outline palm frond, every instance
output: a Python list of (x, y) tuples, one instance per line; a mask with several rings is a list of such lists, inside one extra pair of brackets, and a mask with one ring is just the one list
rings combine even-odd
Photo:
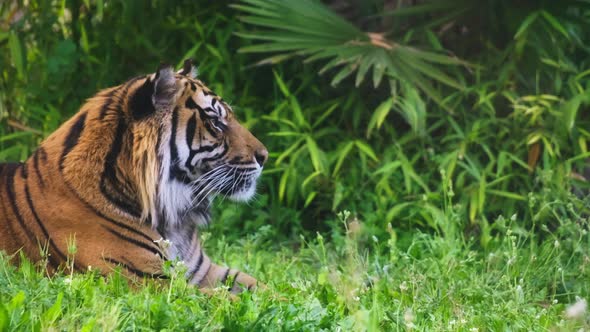
[(364, 82), (366, 76), (372, 73), (374, 87), (378, 87), (385, 76), (391, 79), (412, 83), (423, 92), (439, 104), (444, 105), (439, 93), (431, 82), (437, 82), (458, 89), (463, 89), (463, 85), (449, 74), (444, 68), (448, 66), (468, 65), (465, 62), (442, 53), (422, 50), (386, 39), (384, 34), (364, 32), (328, 8), (320, 2), (308, 0), (242, 0), (241, 3), (231, 6), (244, 14), (240, 17), (243, 22), (256, 28), (251, 31), (238, 33), (238, 36), (258, 42), (253, 45), (241, 48), (239, 52), (252, 53), (279, 53), (259, 62), (259, 64), (276, 63), (295, 55), (304, 56), (306, 62), (321, 60), (329, 60), (319, 73), (324, 73), (336, 67), (340, 67), (332, 79), (332, 84), (336, 85), (356, 71), (355, 82), (357, 86)]

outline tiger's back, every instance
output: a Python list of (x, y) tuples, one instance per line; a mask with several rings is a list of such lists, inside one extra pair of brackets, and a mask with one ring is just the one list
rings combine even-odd
[[(158, 274), (159, 266), (164, 255), (158, 246), (153, 241), (159, 238), (159, 234), (146, 225), (134, 224), (120, 218), (114, 219), (101, 213), (88, 202), (84, 202), (64, 177), (61, 157), (71, 144), (72, 135), (62, 135), (66, 128), (70, 134), (84, 128), (66, 123), (46, 140), (29, 159), (22, 163), (12, 163), (0, 164), (0, 247), (18, 262), (20, 251), (31, 261), (45, 261), (47, 270), (52, 271), (65, 267), (69, 257), (73, 261), (75, 270), (84, 271), (90, 266), (108, 272), (118, 264), (122, 264), (138, 275)], [(129, 263), (128, 255), (144, 255), (145, 248), (153, 256), (153, 260), (144, 260), (145, 264)], [(122, 236), (130, 241), (121, 241)]]

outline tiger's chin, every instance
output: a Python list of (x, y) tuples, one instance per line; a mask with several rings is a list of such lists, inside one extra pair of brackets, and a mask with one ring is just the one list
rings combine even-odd
[(257, 181), (262, 171), (260, 170), (241, 177), (239, 175), (237, 180), (234, 185), (229, 188), (228, 192), (224, 193), (231, 200), (238, 202), (246, 202), (252, 199), (256, 193), (256, 189)]

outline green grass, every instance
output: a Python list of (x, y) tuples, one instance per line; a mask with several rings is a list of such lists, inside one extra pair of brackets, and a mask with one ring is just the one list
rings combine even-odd
[[(8, 264), (3, 256), (0, 266), (0, 330), (70, 330), (97, 331), (120, 330), (229, 330), (284, 330), (297, 331), (338, 330), (367, 330), (532, 331), (566, 331), (590, 328), (590, 321), (587, 312), (580, 318), (566, 318), (563, 311), (578, 298), (589, 298), (590, 270), (588, 220), (566, 221), (557, 229), (539, 236), (518, 227), (518, 216), (500, 217), (495, 221), (496, 228), (487, 250), (475, 250), (473, 241), (458, 232), (444, 236), (417, 232), (404, 235), (405, 243), (398, 242), (395, 229), (388, 227), (389, 240), (365, 239), (363, 222), (340, 213), (341, 222), (329, 240), (319, 235), (276, 244), (271, 224), (237, 241), (229, 241), (214, 229), (204, 233), (205, 243), (214, 258), (252, 274), (267, 284), (268, 288), (232, 296), (221, 286), (207, 295), (190, 286), (174, 271), (169, 282), (147, 280), (135, 285), (116, 273), (105, 278), (95, 273), (46, 276), (28, 262), (17, 268)], [(449, 223), (453, 215), (452, 210), (446, 216)]]

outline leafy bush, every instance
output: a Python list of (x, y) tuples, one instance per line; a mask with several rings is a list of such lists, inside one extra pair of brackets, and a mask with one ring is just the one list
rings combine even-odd
[[(462, 211), (461, 226), (477, 230), (487, 237), (491, 220), (508, 209), (525, 215), (535, 223), (554, 223), (553, 216), (532, 215), (528, 207), (541, 196), (548, 200), (569, 200), (570, 179), (587, 158), (588, 120), (582, 112), (590, 102), (590, 90), (587, 41), (590, 6), (582, 1), (568, 1), (558, 4), (548, 1), (522, 1), (518, 6), (499, 1), (468, 2), (462, 1), (423, 1), (416, 5), (382, 11), (387, 2), (370, 1), (369, 13), (355, 20), (372, 32), (365, 32), (316, 1), (276, 1), (244, 0), (233, 7), (240, 10), (247, 30), (239, 36), (259, 42), (242, 48), (243, 52), (273, 53), (260, 64), (281, 62), (303, 55), (305, 64), (322, 59), (330, 59), (318, 73), (331, 77), (331, 85), (339, 84), (337, 90), (322, 89), (322, 95), (336, 95), (333, 102), (317, 110), (310, 108), (302, 114), (300, 105), (317, 105), (305, 101), (315, 90), (308, 88), (293, 98), (285, 92), (291, 112), (272, 111), (280, 128), (272, 135), (290, 138), (291, 142), (275, 163), (286, 167), (278, 188), (291, 188), (286, 202), (293, 204), (296, 190), (306, 206), (323, 192), (334, 198), (330, 207), (323, 196), (317, 209), (327, 211), (350, 205), (382, 229), (388, 223), (428, 226), (436, 230), (443, 228), (437, 222), (442, 200), (440, 189), (446, 182), (454, 184), (452, 202), (460, 204)], [(310, 121), (316, 119), (324, 121), (319, 129), (300, 120), (306, 115)], [(541, 188), (551, 188), (551, 197), (538, 193)], [(390, 83), (387, 88), (378, 86), (382, 78)], [(577, 211), (587, 211), (582, 202), (576, 205)], [(373, 87), (361, 85), (372, 77)], [(291, 80), (286, 85), (300, 86), (299, 82)], [(299, 157), (306, 149), (310, 158)], [(357, 71), (352, 79), (345, 78)]]

